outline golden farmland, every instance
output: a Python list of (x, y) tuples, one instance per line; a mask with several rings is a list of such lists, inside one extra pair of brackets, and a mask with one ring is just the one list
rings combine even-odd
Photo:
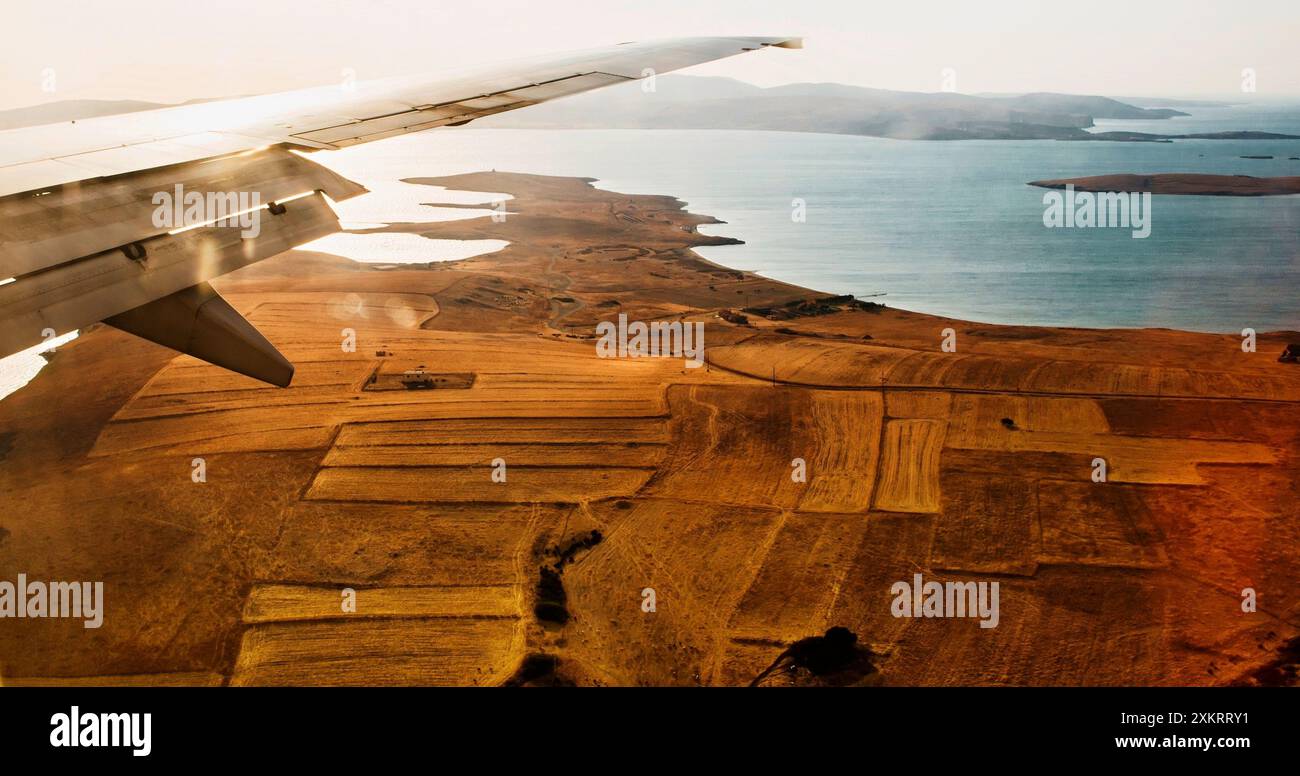
[[(499, 684), (517, 682), (528, 655), (550, 655), (552, 668), (528, 683), (748, 685), (794, 641), (843, 625), (871, 649), (878, 672), (862, 684), (1218, 684), (1246, 681), (1300, 632), (1300, 368), (1275, 361), (1289, 336), (1260, 334), (1258, 353), (1242, 353), (1238, 337), (1157, 330), (1108, 331), (989, 326), (834, 301), (806, 316), (719, 316), (826, 296), (702, 261), (690, 247), (713, 242), (674, 198), (605, 193), (583, 180), (493, 173), (426, 181), (455, 188), (513, 193), (510, 218), (390, 226), (436, 238), (509, 240), (506, 250), (450, 264), (383, 266), (294, 251), (222, 278), (220, 291), (298, 366), (291, 388), (277, 390), (101, 326), (61, 349), (32, 384), (0, 403), (1, 575), (105, 581), (105, 625), (88, 631), (78, 621), (10, 620), (0, 632), (0, 680), (7, 684)], [(705, 321), (708, 365), (692, 370), (680, 359), (597, 359), (592, 329), (622, 312), (630, 319)], [(936, 580), (998, 580), (1002, 590), (1000, 626), (985, 630), (971, 620), (894, 618), (889, 586), (918, 572)], [(365, 389), (415, 366), (469, 379), (431, 390)], [(566, 618), (551, 618), (545, 568), (558, 570)], [(781, 672), (763, 684), (822, 681), (805, 673)], [(1242, 589), (1258, 591), (1258, 612), (1242, 612)], [(957, 331), (958, 352), (941, 351), (941, 330)], [(356, 331), (356, 352), (340, 349), (342, 329)], [(192, 481), (193, 459), (203, 458), (207, 482)], [(1107, 482), (1093, 482), (1096, 458), (1107, 462)], [(351, 590), (356, 610), (339, 607)]]

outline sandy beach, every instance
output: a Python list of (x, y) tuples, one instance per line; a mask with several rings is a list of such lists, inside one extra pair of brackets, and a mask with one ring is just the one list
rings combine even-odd
[[(275, 389), (100, 325), (60, 349), (31, 384), (0, 402), (0, 489), (14, 508), (0, 518), (0, 575), (104, 581), (107, 611), (98, 630), (70, 620), (13, 620), (0, 630), (0, 682), (7, 684), (703, 684), (749, 685), (793, 642), (842, 625), (874, 654), (871, 676), (771, 673), (762, 683), (1089, 685), (1275, 684), (1295, 662), (1300, 604), (1300, 366), (1277, 361), (1297, 333), (1259, 333), (1255, 352), (1243, 352), (1241, 337), (1165, 330), (1056, 329), (971, 323), (858, 302), (706, 262), (691, 249), (730, 241), (695, 231), (713, 218), (688, 212), (671, 196), (631, 196), (592, 188), (590, 179), (483, 173), (410, 182), (512, 195), (506, 217), (387, 226), (438, 240), (507, 240), (503, 250), (457, 262), (389, 266), (294, 250), (213, 282), (298, 367), (291, 388)], [(890, 588), (920, 572), (928, 579), (998, 581), (1001, 624), (986, 630), (970, 619), (896, 618)], [(598, 358), (596, 326), (618, 319), (704, 323), (706, 366), (692, 369), (680, 358)], [(392, 389), (417, 366), (449, 379), (432, 390)], [(1242, 612), (1244, 589), (1257, 591), (1257, 612)], [(339, 605), (354, 590), (355, 612)]]

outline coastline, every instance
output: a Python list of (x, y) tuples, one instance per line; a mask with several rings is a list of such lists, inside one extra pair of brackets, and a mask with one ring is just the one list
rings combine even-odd
[(1242, 175), (1220, 175), (1193, 173), (1159, 173), (1146, 175), (1134, 174), (1119, 174), (1030, 181), (1027, 185), (1052, 189), (1063, 189), (1068, 186), (1082, 192), (1144, 192), (1166, 195), (1237, 196), (1247, 197), (1268, 196), (1282, 196), (1300, 194), (1300, 176), (1278, 177), (1257, 177)]
[[(1276, 363), (1291, 334), (1260, 333), (1256, 353), (1242, 353), (1240, 337), (1159, 329), (1117, 330), (1001, 326), (825, 301), (830, 296), (704, 260), (691, 249), (727, 241), (695, 230), (716, 219), (687, 212), (675, 197), (619, 194), (591, 187), (589, 179), (481, 173), (413, 181), (511, 195), (509, 217), (392, 225), (385, 230), (443, 239), (504, 239), (502, 251), (439, 265), (371, 267), (323, 254), (290, 252), (220, 279), (217, 287), (300, 367), (290, 389), (271, 389), (101, 326), (84, 332), (27, 387), (0, 403), (0, 424), (13, 431), (0, 484), (28, 509), (5, 520), (4, 566), (39, 570), (53, 559), (91, 579), (107, 579), (120, 609), (76, 649), (58, 626), (30, 621), (0, 633), (4, 681), (197, 676), (230, 684), (333, 683), (505, 683), (531, 654), (555, 657), (551, 680), (578, 683), (747, 684), (791, 642), (842, 624), (878, 653), (884, 684), (1245, 683), (1296, 637), (1298, 559), (1287, 555), (1300, 533), (1293, 506), (1300, 474), (1300, 366)], [(887, 589), (917, 566), (954, 578), (1003, 581), (1003, 627), (984, 633), (960, 621), (900, 621), (889, 614)], [(621, 313), (631, 319), (703, 322), (709, 367), (690, 370), (678, 359), (597, 359), (594, 326)], [(477, 378), (465, 390), (371, 391), (367, 381), (420, 365)], [(559, 565), (569, 619), (560, 624), (539, 618), (539, 568)], [(343, 619), (323, 604), (343, 585), (376, 592), (367, 617)], [(1269, 612), (1243, 620), (1234, 590), (1250, 583), (1270, 590)], [(644, 617), (637, 590), (659, 590), (661, 612)], [(192, 458), (207, 458), (211, 474), (202, 487), (189, 481)], [(558, 561), (589, 530), (605, 540)], [(492, 483), (489, 461), (509, 461), (510, 480)], [(1108, 483), (1089, 480), (1096, 457), (1109, 461)], [(791, 459), (809, 463), (808, 483), (790, 480)], [(340, 329), (356, 330), (356, 352), (340, 351)], [(176, 593), (191, 587), (211, 591), (203, 602)]]
[[(1139, 145), (1093, 150), (1041, 141), (940, 144), (791, 133), (733, 132), (476, 130), (465, 128), (436, 136), (412, 135), (396, 147), (374, 144), (346, 150), (326, 160), (333, 169), (368, 186), (395, 185), (404, 190), (391, 209), (403, 213), (421, 199), (397, 179), (418, 175), (447, 175), (496, 168), (563, 176), (600, 177), (597, 187), (619, 193), (672, 193), (689, 202), (689, 210), (719, 216), (728, 226), (700, 226), (700, 232), (745, 238), (744, 247), (701, 247), (695, 252), (712, 261), (805, 287), (872, 298), (899, 307), (971, 321), (1025, 325), (1106, 328), (1163, 327), (1217, 333), (1300, 329), (1290, 297), (1283, 293), (1294, 273), (1286, 255), (1286, 199), (1185, 199), (1162, 201), (1150, 240), (1133, 241), (1108, 231), (1064, 236), (1042, 227), (1042, 196), (1024, 182), (1047, 176), (1096, 174), (1129, 169), (1201, 169), (1213, 173), (1288, 174), (1286, 166), (1235, 159), (1240, 151), (1203, 141), (1182, 151)], [(370, 205), (347, 217), (361, 221), (428, 220), (411, 216), (381, 217)], [(791, 197), (807, 201), (807, 222), (792, 222)], [(1249, 278), (1232, 270), (1228, 255), (1252, 264)], [(1160, 160), (1171, 155), (1193, 159), (1182, 165)], [(689, 155), (673, 151), (685, 143), (695, 150)], [(974, 201), (968, 192), (988, 192)]]

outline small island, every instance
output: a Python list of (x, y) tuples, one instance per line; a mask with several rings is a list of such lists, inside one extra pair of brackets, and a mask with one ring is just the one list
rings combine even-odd
[(1160, 173), (1156, 174), (1118, 174), (1032, 181), (1027, 185), (1063, 190), (1068, 186), (1083, 192), (1132, 192), (1175, 195), (1246, 196), (1272, 196), (1300, 194), (1300, 176), (1280, 177), (1267, 177), (1190, 173)]

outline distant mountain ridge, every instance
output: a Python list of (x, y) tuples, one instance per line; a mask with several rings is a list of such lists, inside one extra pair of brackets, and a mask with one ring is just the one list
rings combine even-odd
[(605, 128), (750, 129), (867, 135), (907, 139), (1089, 139), (1096, 119), (1163, 119), (1188, 115), (1176, 110), (1142, 108), (1105, 97), (1041, 93), (1007, 96), (980, 96), (943, 92), (932, 93), (904, 92), (829, 83), (809, 83), (763, 88), (726, 78), (672, 75), (656, 78), (653, 92), (645, 92), (646, 82), (622, 85), (529, 109), (481, 119), (476, 126), (531, 128)]
[[(58, 101), (0, 111), (0, 131), (11, 129), (114, 115), (171, 107), (176, 105), (133, 100), (113, 100), (77, 99)], [(187, 101), (178, 105), (198, 104), (226, 98), (204, 98)]]
[[(478, 119), (471, 127), (559, 129), (701, 129), (764, 130), (843, 134), (921, 140), (996, 139), (1046, 139), (1088, 141), (1159, 142), (1190, 138), (1221, 139), (1292, 139), (1296, 136), (1246, 131), (1178, 135), (1125, 131), (1089, 132), (1097, 119), (1160, 120), (1189, 115), (1171, 108), (1144, 108), (1107, 97), (1043, 92), (1015, 95), (904, 92), (831, 83), (804, 83), (765, 88), (728, 78), (670, 75), (578, 95), (567, 99)], [(0, 130), (166, 107), (170, 106), (142, 101), (70, 100), (0, 112)]]
[(53, 123), (148, 110), (167, 106), (149, 102), (128, 100), (88, 100), (68, 100), (0, 111), (0, 130), (4, 130)]

